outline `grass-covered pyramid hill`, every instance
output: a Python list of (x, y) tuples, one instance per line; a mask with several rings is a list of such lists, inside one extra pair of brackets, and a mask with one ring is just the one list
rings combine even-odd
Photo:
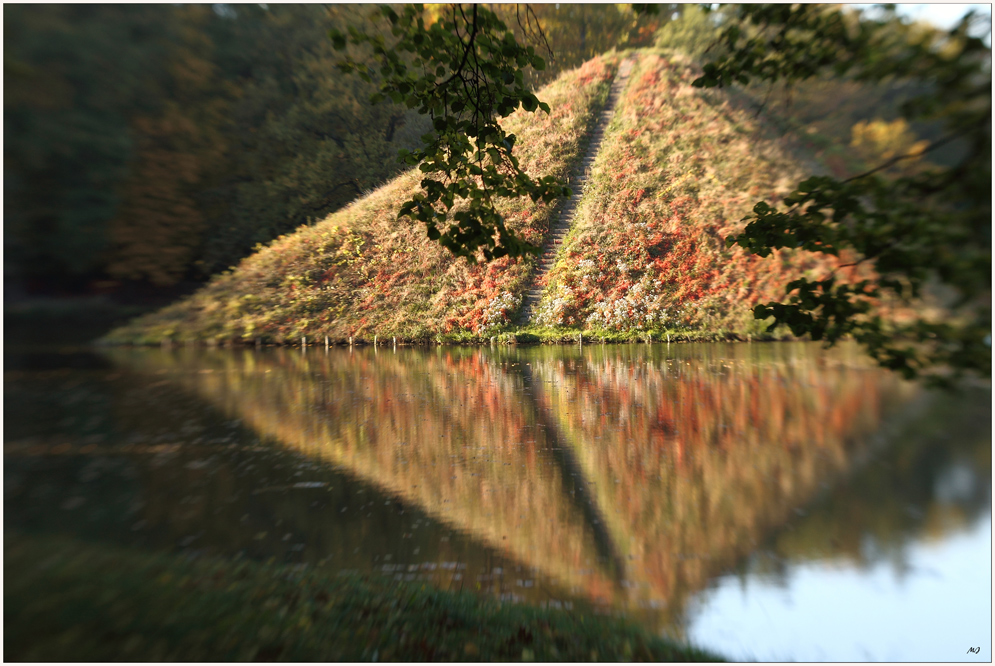
[[(739, 229), (752, 204), (761, 199), (776, 200), (804, 175), (785, 150), (767, 134), (749, 109), (736, 107), (723, 93), (691, 88), (696, 72), (690, 61), (640, 51), (589, 176), (570, 232), (551, 271), (542, 278), (546, 289), (529, 333), (551, 338), (580, 329), (595, 337), (664, 336), (700, 337), (758, 335), (764, 327), (752, 319), (752, 305), (782, 295), (785, 282), (800, 269), (824, 272), (828, 267), (807, 255), (781, 253), (765, 261), (725, 247), (722, 238)], [(404, 341), (473, 340), (522, 330), (512, 324), (537, 262), (532, 257), (471, 265), (428, 239), (422, 226), (395, 217), (400, 203), (419, 187), (420, 173), (414, 169), (312, 226), (275, 240), (189, 297), (112, 332), (106, 342), (155, 344), (172, 341), (299, 343), (303, 336), (310, 342), (397, 338)], [(544, 88), (538, 96), (552, 107), (552, 114), (517, 113), (508, 119), (522, 166), (533, 176), (567, 177), (579, 163), (623, 55), (612, 53), (594, 59)], [(510, 226), (533, 242), (545, 242), (557, 206), (523, 200), (508, 203), (502, 210)]]

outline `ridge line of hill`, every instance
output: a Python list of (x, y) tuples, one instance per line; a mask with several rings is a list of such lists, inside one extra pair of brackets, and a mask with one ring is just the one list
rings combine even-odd
[[(104, 344), (304, 344), (327, 339), (337, 344), (376, 342), (375, 338), (414, 342), (475, 337), (500, 332), (511, 325), (537, 262), (535, 257), (503, 258), (487, 263), (469, 263), (427, 238), (424, 227), (396, 215), (402, 202), (420, 189), (423, 174), (414, 168), (322, 220), (274, 240), (182, 300), (119, 327), (101, 339)], [(550, 114), (515, 113), (503, 120), (516, 136), (521, 168), (534, 176), (565, 180), (581, 158), (611, 90), (621, 57), (613, 52), (562, 74), (540, 92), (551, 108)], [(501, 200), (499, 209), (510, 229), (531, 243), (542, 246), (557, 211), (555, 203), (519, 198)]]
[(786, 284), (801, 272), (817, 278), (833, 270), (836, 260), (795, 251), (781, 251), (770, 261), (727, 246), (724, 239), (741, 231), (744, 217), (759, 197), (776, 204), (804, 174), (798, 163), (755, 117), (722, 93), (697, 91), (691, 84), (698, 72), (689, 58), (643, 50), (636, 54), (606, 54), (562, 75), (541, 92), (553, 111), (549, 114), (516, 113), (505, 120), (519, 139), (521, 167), (534, 176), (566, 179), (577, 191), (556, 204), (519, 198), (500, 201), (500, 211), (512, 231), (545, 250), (545, 256), (470, 263), (428, 239), (422, 226), (396, 216), (401, 202), (420, 190), (421, 173), (412, 169), (325, 219), (271, 242), (188, 297), (112, 331), (101, 342), (108, 344), (364, 344), (393, 339), (412, 343), (565, 341), (578, 335), (607, 341), (778, 338), (752, 317), (753, 306), (782, 295)]
[(574, 222), (578, 206), (588, 179), (590, 169), (594, 162), (600, 149), (607, 126), (613, 117), (618, 100), (627, 82), (636, 56), (629, 55), (619, 66), (605, 105), (592, 132), (589, 144), (571, 179), (575, 184), (570, 197), (559, 212), (544, 244), (528, 289), (525, 294), (518, 316), (519, 326), (532, 323), (545, 286), (546, 277), (556, 262), (556, 258), (564, 239)]

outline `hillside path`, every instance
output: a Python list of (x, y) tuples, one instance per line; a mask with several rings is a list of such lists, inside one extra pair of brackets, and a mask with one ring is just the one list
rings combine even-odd
[(565, 237), (573, 224), (577, 207), (585, 188), (590, 170), (600, 148), (606, 128), (614, 114), (616, 104), (621, 93), (624, 89), (634, 62), (634, 56), (629, 56), (620, 65), (612, 84), (606, 104), (591, 135), (591, 139), (585, 155), (573, 172), (570, 182), (572, 194), (556, 216), (542, 250), (538, 265), (520, 311), (518, 323), (522, 325), (533, 321), (538, 303), (544, 288), (544, 279), (554, 264)]

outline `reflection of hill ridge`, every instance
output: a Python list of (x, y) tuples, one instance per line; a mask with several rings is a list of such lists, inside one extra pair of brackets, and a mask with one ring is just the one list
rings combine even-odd
[(567, 490), (570, 486), (564, 486), (564, 490), (574, 497), (578, 507), (583, 513), (594, 534), (595, 543), (598, 548), (601, 559), (610, 563), (614, 582), (618, 584), (625, 578), (625, 565), (610, 533), (606, 528), (607, 522), (601, 512), (597, 502), (597, 498), (592, 492), (584, 470), (575, 457), (569, 445), (560, 434), (556, 416), (543, 406), (541, 385), (533, 380), (530, 366), (520, 366), (525, 384), (532, 389), (529, 401), (535, 412), (537, 420), (543, 426), (554, 453), (554, 457), (563, 468), (565, 482), (570, 478), (574, 479), (571, 492)]
[[(533, 373), (544, 388), (545, 411), (553, 415), (590, 482), (612, 538), (629, 561), (630, 603), (681, 606), (680, 600), (750, 551), (769, 532), (794, 517), (792, 510), (808, 503), (828, 477), (845, 469), (896, 397), (894, 382), (878, 373), (840, 365), (820, 368), (802, 358), (783, 364), (744, 365), (728, 358), (681, 367), (679, 360), (645, 354), (596, 360), (597, 351), (582, 358), (532, 360)], [(680, 369), (666, 371), (668, 363)]]
[[(777, 535), (774, 550), (794, 561), (830, 559), (865, 566), (881, 558), (889, 558), (900, 572), (904, 564), (907, 545), (916, 541), (946, 538), (991, 515), (991, 391), (962, 388), (958, 394), (924, 393), (903, 407), (902, 414), (891, 426), (887, 438), (894, 445), (878, 447), (849, 469), (845, 481), (821, 498), (794, 531)], [(945, 497), (940, 487), (954, 473), (967, 491), (955, 498)], [(875, 546), (868, 551), (869, 538)]]
[(131, 363), (162, 373), (177, 372), (179, 380), (293, 449), (333, 462), (357, 477), (422, 508), (427, 513), (592, 598), (628, 605), (677, 608), (712, 576), (728, 568), (814, 497), (826, 480), (848, 469), (868, 438), (904, 391), (887, 375), (855, 366), (846, 358), (811, 354), (812, 347), (773, 347), (769, 359), (750, 347), (696, 349), (688, 347), (667, 353), (659, 348), (573, 351), (544, 349), (417, 352), (295, 352), (175, 353), (141, 352)]
[(530, 416), (516, 399), (514, 380), (477, 355), (461, 358), (421, 355), (417, 364), (403, 355), (357, 353), (351, 356), (338, 352), (314, 359), (293, 352), (212, 354), (198, 350), (182, 350), (178, 353), (139, 352), (137, 364), (163, 372), (169, 368), (179, 373), (179, 380), (263, 432), (294, 448), (342, 466), (358, 477), (419, 506), (429, 514), (542, 571), (568, 588), (580, 588), (591, 598), (610, 598), (613, 586), (600, 569), (589, 525), (562, 489), (565, 482), (558, 467), (540, 453), (546, 448), (540, 428), (534, 428), (531, 441), (524, 437)]

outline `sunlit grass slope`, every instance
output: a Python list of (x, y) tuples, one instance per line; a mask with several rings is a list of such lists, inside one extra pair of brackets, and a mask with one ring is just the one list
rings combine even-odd
[(690, 86), (698, 74), (688, 60), (643, 52), (609, 126), (577, 213), (577, 220), (557, 263), (548, 276), (539, 314), (540, 325), (602, 331), (703, 331), (715, 333), (758, 334), (765, 328), (752, 318), (752, 305), (782, 296), (784, 286), (797, 272), (828, 269), (811, 255), (781, 252), (766, 260), (746, 255), (740, 248), (726, 248), (724, 238), (740, 230), (751, 207), (759, 200), (778, 201), (806, 174), (748, 110), (735, 107), (721, 91), (703, 91)]
[[(118, 343), (157, 343), (163, 341), (230, 341), (298, 342), (302, 336), (343, 340), (351, 336), (372, 341), (374, 335), (416, 339), (463, 332), (480, 335), (508, 322), (519, 302), (536, 260), (532, 257), (516, 260), (505, 258), (486, 264), (471, 265), (428, 239), (423, 225), (395, 218), (400, 204), (419, 188), (421, 173), (414, 169), (320, 222), (274, 241), (188, 298), (112, 332), (106, 341)], [(505, 124), (517, 136), (516, 153), (524, 170), (534, 177), (551, 176), (565, 179), (585, 149), (592, 128), (606, 100), (619, 58), (610, 53), (563, 75), (539, 93), (539, 98), (551, 105), (552, 114), (516, 112)], [(554, 206), (525, 200), (509, 202), (501, 208), (509, 227), (534, 243), (541, 243), (548, 232)]]
[[(799, 274), (820, 278), (840, 261), (803, 252), (780, 251), (765, 260), (725, 245), (725, 238), (738, 232), (756, 201), (776, 202), (806, 175), (794, 156), (753, 113), (721, 91), (703, 91), (690, 86), (698, 73), (690, 60), (642, 50), (590, 173), (572, 230), (551, 272), (544, 278), (545, 290), (533, 331), (545, 338), (571, 328), (606, 337), (679, 333), (691, 338), (764, 335), (765, 325), (753, 319), (752, 306), (782, 297), (785, 284)], [(472, 265), (427, 239), (423, 226), (396, 219), (396, 210), (419, 185), (420, 173), (413, 170), (317, 224), (275, 241), (187, 299), (111, 333), (108, 342), (260, 341), (297, 344), (303, 336), (313, 342), (397, 337), (403, 340), (480, 339), (508, 329), (536, 264), (533, 257)], [(552, 108), (552, 115), (519, 113), (508, 119), (508, 127), (517, 135), (521, 162), (530, 175), (566, 177), (582, 155), (617, 68), (619, 55), (610, 53), (565, 74), (539, 94)], [(506, 202), (503, 211), (511, 227), (533, 242), (543, 242), (556, 207), (527, 201)]]

